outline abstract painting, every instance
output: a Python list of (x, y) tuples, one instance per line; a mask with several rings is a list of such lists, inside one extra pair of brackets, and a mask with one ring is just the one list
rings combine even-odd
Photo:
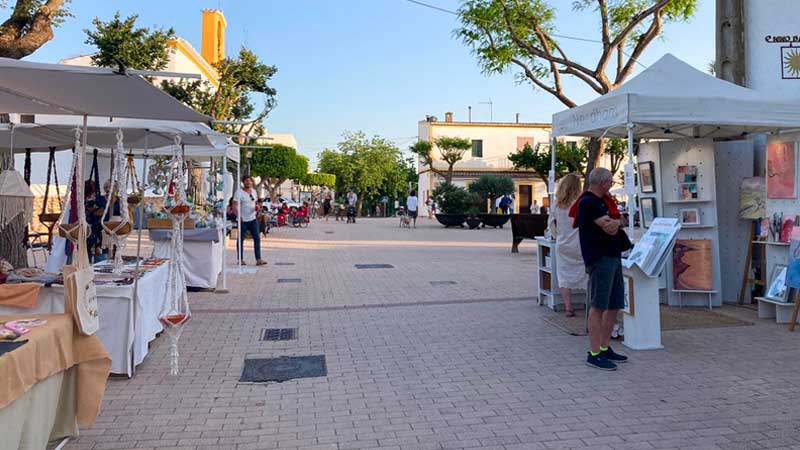
[(743, 219), (750, 219), (754, 220), (762, 218), (766, 216), (766, 189), (764, 177), (749, 177), (742, 180), (740, 191), (740, 196), (739, 217)]
[(785, 199), (796, 198), (796, 150), (794, 142), (774, 142), (767, 145), (767, 197), (773, 199)]
[(673, 289), (684, 291), (711, 291), (713, 287), (711, 245), (711, 239), (677, 239), (673, 251)]
[(794, 226), (791, 233), (790, 247), (785, 285), (785, 286), (791, 288), (800, 288), (800, 226)]
[(677, 183), (696, 183), (698, 180), (698, 167), (693, 165), (683, 165), (677, 167)]
[(768, 289), (765, 295), (767, 299), (783, 302), (787, 302), (788, 298), (788, 290), (786, 286), (787, 266), (782, 264), (776, 264), (773, 268), (772, 273), (768, 282)]
[(698, 187), (697, 183), (683, 183), (679, 185), (679, 200), (691, 200), (698, 199)]
[(639, 178), (641, 191), (643, 193), (656, 193), (654, 171), (654, 164), (651, 160), (646, 162), (640, 162), (638, 165)]
[(779, 238), (779, 242), (788, 243), (790, 242), (791, 236), (794, 226), (794, 219), (785, 219), (781, 227)]
[(681, 225), (700, 225), (700, 214), (699, 209), (695, 208), (691, 208), (687, 209), (680, 209), (680, 221)]

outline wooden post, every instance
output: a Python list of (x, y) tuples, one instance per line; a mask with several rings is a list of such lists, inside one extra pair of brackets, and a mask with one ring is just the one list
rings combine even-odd
[(752, 279), (749, 276), (752, 263), (752, 256), (754, 243), (753, 242), (756, 238), (756, 222), (754, 221), (751, 226), (750, 238), (748, 241), (748, 247), (744, 271), (743, 274), (742, 282), (738, 299), (738, 304), (743, 305), (747, 286)]
[(799, 311), (800, 313), (800, 289), (795, 289), (795, 306), (792, 314), (791, 321), (789, 325), (789, 331), (794, 331), (797, 322), (798, 316)]

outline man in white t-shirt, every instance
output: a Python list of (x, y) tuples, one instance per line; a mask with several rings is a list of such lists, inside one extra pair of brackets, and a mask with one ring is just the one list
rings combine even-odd
[(257, 219), (257, 206), (258, 202), (257, 193), (253, 187), (253, 179), (249, 176), (242, 177), (243, 188), (235, 193), (233, 200), (233, 211), (240, 216), (241, 222), (241, 227), (238, 234), (237, 249), (238, 256), (244, 265), (243, 248), (242, 240), (247, 232), (250, 232), (253, 240), (254, 250), (257, 267), (268, 263), (261, 259), (261, 255), (259, 225)]
[(416, 228), (416, 221), (418, 214), (418, 199), (416, 195), (416, 192), (412, 190), (407, 198), (407, 203), (406, 205), (409, 217), (413, 219), (413, 227)]

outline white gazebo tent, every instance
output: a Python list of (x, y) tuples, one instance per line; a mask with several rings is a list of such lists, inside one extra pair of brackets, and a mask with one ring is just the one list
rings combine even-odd
[[(615, 90), (583, 105), (553, 114), (553, 145), (559, 136), (608, 137), (628, 138), (628, 161), (633, 164), (633, 139), (720, 138), (744, 137), (756, 133), (772, 133), (800, 129), (800, 103), (769, 97), (759, 92), (730, 83), (698, 70), (670, 54), (666, 54), (654, 64)], [(555, 153), (553, 151), (550, 184), (554, 184), (555, 164)], [(627, 186), (628, 204), (633, 205), (633, 186)], [(630, 231), (633, 238), (633, 221), (630, 220)]]

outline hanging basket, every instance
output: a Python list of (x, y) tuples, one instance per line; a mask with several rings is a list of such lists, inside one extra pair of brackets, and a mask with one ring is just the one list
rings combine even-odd
[(55, 224), (60, 219), (62, 214), (61, 212), (56, 213), (41, 213), (38, 217), (40, 222), (46, 225), (50, 225), (51, 226)]
[[(80, 222), (70, 224), (63, 224), (59, 226), (59, 235), (63, 238), (67, 239), (75, 243), (79, 239), (80, 229)], [(87, 225), (87, 233), (89, 233), (89, 228)]]
[(191, 316), (187, 314), (176, 313), (173, 313), (163, 316), (159, 319), (164, 325), (168, 327), (172, 327), (182, 325), (186, 323), (190, 320)]
[(131, 194), (132, 195), (128, 195), (127, 200), (128, 205), (133, 206), (137, 205), (141, 202), (141, 198), (139, 195)]
[(120, 218), (114, 217), (113, 220), (105, 221), (103, 225), (109, 234), (113, 233), (118, 236), (126, 236), (130, 234), (132, 230), (131, 224), (129, 222), (125, 222), (121, 227), (122, 220)]
[(191, 207), (187, 204), (178, 204), (176, 205), (165, 209), (171, 214), (174, 215), (187, 214), (191, 211)]

